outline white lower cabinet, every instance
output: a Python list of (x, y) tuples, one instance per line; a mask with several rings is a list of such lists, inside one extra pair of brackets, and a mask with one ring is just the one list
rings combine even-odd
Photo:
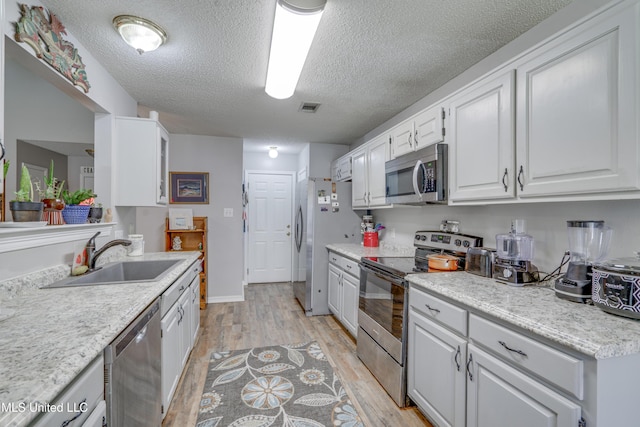
[(478, 315), (468, 313), (468, 308), (447, 302), (412, 285), (409, 294), (407, 394), (434, 426), (483, 427), (539, 427), (582, 426), (583, 386), (584, 373), (582, 360)]
[(58, 410), (46, 412), (30, 426), (35, 427), (65, 426), (70, 427), (87, 427), (102, 426), (106, 421), (106, 409), (104, 397), (104, 359), (101, 353), (90, 365), (87, 369), (76, 378), (66, 390), (52, 402), (48, 402), (52, 408), (54, 407)]
[(497, 427), (502, 426), (535, 427), (546, 426), (550, 427), (579, 426), (581, 418), (581, 407), (544, 385), (485, 352), (470, 343), (467, 367), (467, 427)]
[(465, 426), (466, 378), (465, 364), (467, 349), (467, 340), (457, 335), (428, 319), (412, 306), (409, 313), (408, 343), (409, 342), (407, 359), (409, 375), (408, 374), (407, 391), (409, 396), (429, 419), (439, 426)]
[(357, 336), (358, 324), (359, 274), (359, 267), (357, 262), (332, 252), (329, 253), (328, 280), (328, 303), (329, 309), (350, 333), (355, 337)]
[[(199, 297), (194, 301), (193, 287), (197, 287), (199, 295), (199, 275), (200, 267), (193, 266), (170, 287), (162, 295), (162, 317), (161, 321), (162, 337), (162, 410), (164, 418), (166, 414), (197, 336), (199, 325)], [(197, 316), (197, 324), (193, 317)]]

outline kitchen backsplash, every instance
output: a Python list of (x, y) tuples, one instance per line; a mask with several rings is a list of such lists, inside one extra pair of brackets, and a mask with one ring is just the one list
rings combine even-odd
[(616, 200), (611, 201), (538, 203), (531, 203), (479, 206), (452, 206), (430, 205), (419, 207), (397, 207), (372, 211), (376, 222), (382, 222), (386, 228), (380, 235), (382, 242), (394, 245), (412, 245), (414, 232), (418, 230), (438, 230), (442, 219), (460, 220), (460, 232), (483, 237), (485, 246), (495, 248), (495, 234), (509, 232), (512, 219), (526, 219), (526, 232), (534, 237), (535, 251), (534, 263), (541, 271), (548, 272), (554, 270), (559, 264), (563, 254), (568, 248), (566, 220), (602, 220), (614, 229), (613, 236), (608, 258), (613, 258), (634, 256), (634, 252), (640, 250), (640, 200)]

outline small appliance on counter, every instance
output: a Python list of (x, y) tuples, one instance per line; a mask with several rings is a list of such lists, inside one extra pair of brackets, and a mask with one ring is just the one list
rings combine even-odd
[(484, 277), (492, 277), (493, 273), (493, 269), (496, 253), (495, 249), (483, 247), (472, 247), (467, 250), (465, 261), (465, 271), (472, 274)]
[(512, 221), (510, 233), (504, 234), (498, 234), (496, 237), (496, 257), (493, 266), (493, 278), (497, 280), (513, 286), (522, 286), (526, 284), (538, 281), (538, 269), (532, 262), (534, 254), (534, 241), (532, 236), (525, 233), (525, 220), (517, 219)]
[(568, 220), (567, 225), (570, 257), (566, 273), (555, 281), (554, 287), (556, 295), (560, 298), (575, 302), (586, 303), (592, 296), (592, 265), (601, 261), (605, 258), (608, 251), (612, 233), (612, 229), (604, 224), (603, 220)]
[(592, 266), (592, 298), (594, 305), (609, 313), (635, 319), (640, 319), (640, 257), (623, 258), (607, 260)]

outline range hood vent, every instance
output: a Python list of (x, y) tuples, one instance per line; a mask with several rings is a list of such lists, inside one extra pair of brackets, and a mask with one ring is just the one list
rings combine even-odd
[(300, 111), (308, 113), (315, 113), (318, 109), (320, 105), (319, 103), (303, 102), (300, 107), (299, 110)]

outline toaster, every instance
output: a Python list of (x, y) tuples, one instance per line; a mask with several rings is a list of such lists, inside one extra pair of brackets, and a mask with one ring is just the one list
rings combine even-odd
[(481, 247), (472, 247), (467, 249), (465, 260), (465, 270), (466, 272), (484, 277), (492, 277), (492, 273), (496, 250), (491, 248)]

